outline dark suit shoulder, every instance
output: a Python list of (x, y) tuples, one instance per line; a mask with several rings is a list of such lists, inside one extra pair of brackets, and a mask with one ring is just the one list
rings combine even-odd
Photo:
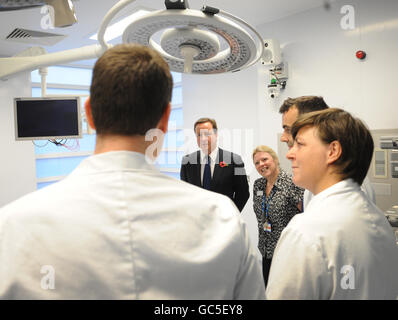
[(222, 155), (223, 161), (229, 164), (234, 164), (238, 166), (243, 166), (244, 164), (241, 156), (237, 154), (220, 148), (219, 150), (220, 152), (220, 158), (222, 153)]
[(183, 156), (182, 161), (182, 165), (187, 164), (197, 164), (198, 154), (201, 152), (197, 151), (190, 154)]

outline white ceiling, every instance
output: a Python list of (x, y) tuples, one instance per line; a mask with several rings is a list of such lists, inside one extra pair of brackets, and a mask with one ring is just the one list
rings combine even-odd
[[(41, 13), (41, 8), (36, 8), (21, 10), (0, 12), (0, 56), (12, 56), (35, 44), (23, 44), (4, 40), (11, 31), (18, 27), (31, 30), (61, 34), (67, 36), (63, 40), (52, 46), (42, 46), (49, 52), (55, 52), (97, 43), (89, 38), (92, 34), (96, 33), (104, 16), (109, 10), (119, 0), (74, 0), (76, 14), (79, 22), (71, 27), (50, 29), (45, 30), (41, 27), (45, 14)], [(320, 6), (324, 5), (326, 0), (246, 0), (242, 1), (234, 0), (189, 0), (189, 5), (191, 9), (199, 9), (204, 5), (212, 6), (223, 10), (241, 18), (253, 26), (258, 26), (264, 23), (275, 20)], [(144, 7), (152, 9), (161, 10), (165, 9), (164, 0), (137, 0), (124, 9), (120, 13), (114, 20), (116, 21), (118, 17), (126, 16), (138, 7)]]

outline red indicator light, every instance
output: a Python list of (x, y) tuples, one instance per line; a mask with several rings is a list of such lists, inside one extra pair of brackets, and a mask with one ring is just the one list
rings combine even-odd
[(360, 50), (356, 52), (356, 57), (361, 60), (365, 59), (366, 55), (366, 53), (364, 51)]

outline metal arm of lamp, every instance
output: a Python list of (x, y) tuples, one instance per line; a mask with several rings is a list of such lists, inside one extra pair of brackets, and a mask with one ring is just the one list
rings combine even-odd
[(11, 76), (18, 73), (35, 70), (42, 67), (46, 67), (58, 64), (96, 58), (100, 57), (111, 45), (107, 44), (104, 39), (105, 30), (112, 19), (119, 11), (129, 4), (136, 0), (122, 0), (112, 7), (103, 19), (98, 34), (98, 40), (100, 44), (86, 46), (79, 48), (52, 53), (29, 57), (20, 57), (0, 58), (0, 80), (6, 80)]

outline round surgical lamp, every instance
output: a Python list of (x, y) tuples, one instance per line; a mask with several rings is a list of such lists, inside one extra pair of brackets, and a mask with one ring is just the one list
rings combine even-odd
[(179, 63), (178, 67), (180, 67), (181, 60), (184, 64), (184, 73), (192, 73), (193, 60), (197, 61), (201, 61), (209, 59), (215, 56), (220, 51), (220, 43), (218, 37), (210, 32), (190, 27), (186, 27), (184, 28), (171, 28), (163, 32), (160, 41), (160, 47), (155, 44), (152, 39), (152, 47), (155, 47), (168, 61), (170, 65), (177, 59)]
[[(215, 8), (205, 7), (200, 11), (188, 9), (185, 0), (165, 0), (167, 10), (153, 11), (131, 23), (125, 30), (123, 34), (123, 42), (143, 44), (157, 50), (169, 64), (171, 71), (198, 74), (214, 74), (239, 71), (256, 63), (261, 57), (263, 53), (263, 40), (256, 30), (244, 21), (230, 14)], [(17, 73), (58, 64), (100, 57), (111, 45), (105, 42), (104, 37), (107, 27), (116, 14), (135, 0), (121, 0), (110, 9), (103, 19), (97, 35), (99, 44), (31, 57), (22, 57), (0, 58), (0, 79), (5, 80), (10, 76)], [(155, 35), (161, 34), (159, 41)]]
[[(189, 9), (172, 9), (153, 11), (134, 21), (125, 29), (122, 37), (123, 43), (138, 43), (152, 48), (159, 52), (168, 63), (172, 71), (199, 74), (210, 74), (239, 71), (252, 65), (259, 60), (263, 52), (263, 40), (255, 29), (242, 20), (230, 14), (214, 8), (204, 7), (201, 11)], [(103, 38), (107, 26), (112, 18), (126, 5), (135, 0), (126, 0), (119, 3), (106, 15), (98, 33), (98, 40), (103, 47), (109, 47)], [(160, 33), (160, 40), (154, 36)]]

